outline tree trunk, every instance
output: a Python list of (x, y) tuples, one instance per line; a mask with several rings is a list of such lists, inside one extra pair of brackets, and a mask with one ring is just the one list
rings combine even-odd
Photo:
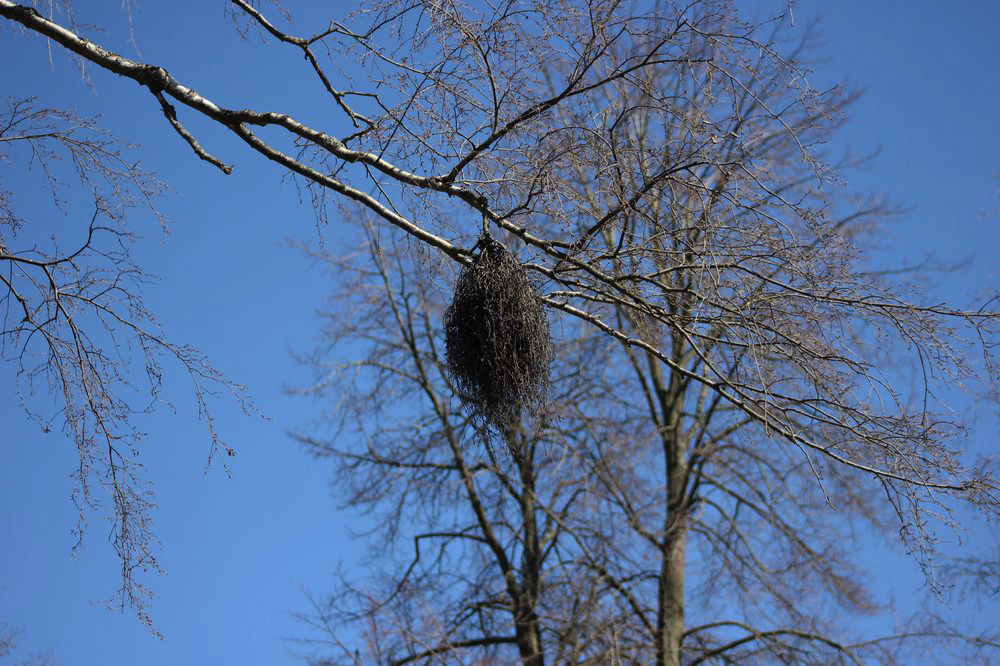
[[(656, 636), (656, 666), (681, 666), (681, 642), (685, 626), (684, 590), (687, 525), (687, 473), (686, 442), (682, 433), (681, 422), (686, 384), (678, 374), (671, 373), (666, 387), (661, 366), (651, 359), (652, 378), (658, 396), (663, 419), (662, 438), (665, 484), (664, 490), (667, 500), (661, 545), (661, 564), (659, 573)], [(683, 358), (683, 345), (676, 337), (673, 343), (674, 358)]]
[(519, 615), (515, 623), (515, 630), (520, 657), (520, 662), (525, 666), (544, 666), (544, 656), (542, 652), (540, 629), (537, 615), (533, 609), (522, 609), (523, 615)]
[(542, 566), (536, 511), (534, 456), (534, 445), (525, 442), (521, 448), (520, 473), (522, 485), (520, 500), (523, 524), (523, 544), (521, 574), (523, 591), (521, 607), (516, 608), (515, 629), (521, 662), (525, 666), (544, 666), (544, 659), (539, 622), (535, 608), (540, 594), (541, 564)]
[(660, 569), (657, 629), (656, 662), (657, 666), (681, 666), (681, 641), (685, 626), (684, 591), (685, 565), (686, 526), (679, 525), (674, 528), (675, 533), (669, 536), (664, 546)]

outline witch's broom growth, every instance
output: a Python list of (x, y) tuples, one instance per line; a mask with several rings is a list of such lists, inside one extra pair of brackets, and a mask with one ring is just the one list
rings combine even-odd
[(552, 348), (549, 324), (538, 293), (523, 267), (499, 242), (484, 233), (473, 248), (474, 256), (472, 263), (463, 268), (457, 280), (453, 297), (444, 319), (447, 367), (459, 394), (478, 425), (500, 432), (513, 427), (526, 417), (541, 422), (549, 383)]

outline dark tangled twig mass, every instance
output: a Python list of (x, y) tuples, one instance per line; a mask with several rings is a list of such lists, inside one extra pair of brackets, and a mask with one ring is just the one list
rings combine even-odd
[(448, 369), (462, 399), (480, 425), (501, 430), (512, 426), (524, 415), (539, 419), (542, 414), (550, 378), (549, 365), (552, 358), (552, 348), (549, 324), (537, 292), (520, 263), (496, 240), (484, 234), (473, 249), (478, 251), (472, 263), (461, 270), (452, 301), (445, 314), (446, 353)]

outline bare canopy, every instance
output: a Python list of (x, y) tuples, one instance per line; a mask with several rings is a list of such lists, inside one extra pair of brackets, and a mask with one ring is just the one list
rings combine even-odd
[[(126, 59), (28, 7), (0, 0), (0, 16), (52, 40), (86, 63), (140, 83), (193, 154), (229, 175), (226, 145), (207, 146), (183, 125), (188, 116), (206, 117), (299, 180), (322, 219), (331, 193), (363, 234), (364, 255), (327, 257), (343, 285), (328, 339), (359, 357), (316, 381), (315, 392), (340, 391), (341, 439), (301, 438), (316, 454), (335, 457), (347, 504), (383, 515), (388, 573), (365, 587), (349, 583), (310, 615), (327, 650), (316, 663), (351, 662), (414, 663), (447, 658), (462, 663), (587, 663), (735, 663), (753, 658), (822, 663), (894, 658), (907, 643), (996, 648), (989, 635), (969, 636), (930, 616), (891, 636), (858, 636), (836, 618), (877, 609), (851, 549), (853, 520), (900, 538), (929, 574), (945, 562), (935, 548), (935, 529), (955, 525), (957, 512), (978, 508), (992, 521), (1000, 507), (997, 484), (984, 467), (972, 466), (957, 443), (965, 423), (935, 398), (940, 387), (961, 384), (996, 398), (998, 300), (993, 292), (968, 309), (923, 302), (920, 294), (864, 267), (866, 242), (881, 219), (895, 212), (878, 197), (849, 198), (837, 176), (857, 163), (824, 152), (856, 94), (843, 87), (814, 90), (803, 66), (813, 35), (789, 28), (785, 17), (749, 22), (725, 2), (508, 1), (496, 4), (377, 0), (305, 37), (285, 32), (286, 15), (243, 0), (228, 4), (235, 25), (295, 49), (338, 115), (327, 128), (310, 127), (284, 108), (249, 109), (173, 78), (167, 66)], [(505, 463), (473, 447), (475, 426), (461, 409), (442, 357), (443, 286), (471, 259), (483, 219), (541, 286), (541, 301), (558, 320), (549, 428), (503, 427), (503, 437), (520, 455)], [(354, 82), (342, 62), (361, 62), (367, 78)], [(915, 390), (897, 378), (914, 366), (922, 379)], [(372, 230), (387, 223), (395, 231), (383, 238)], [(395, 408), (403, 395), (412, 412)]]

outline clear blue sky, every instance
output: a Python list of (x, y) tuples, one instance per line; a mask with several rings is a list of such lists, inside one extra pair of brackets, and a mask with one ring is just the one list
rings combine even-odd
[[(147, 580), (156, 590), (151, 616), (167, 639), (158, 641), (129, 613), (109, 613), (100, 602), (116, 589), (117, 562), (106, 540), (107, 526), (94, 516), (82, 549), (71, 559), (75, 513), (69, 496), (75, 456), (71, 443), (57, 431), (46, 435), (24, 418), (13, 399), (14, 367), (0, 364), (0, 453), (0, 620), (23, 627), (21, 656), (50, 649), (60, 666), (148, 664), (293, 663), (283, 638), (303, 633), (289, 614), (307, 608), (302, 590), (327, 591), (337, 563), (353, 564), (363, 550), (349, 535), (353, 517), (337, 511), (327, 483), (329, 469), (302, 454), (284, 433), (306, 422), (318, 406), (281, 393), (302, 378), (288, 351), (308, 348), (318, 328), (314, 313), (328, 295), (322, 272), (282, 245), (287, 239), (316, 240), (313, 213), (276, 169), (230, 137), (192, 118), (189, 126), (209, 149), (237, 167), (229, 178), (195, 158), (164, 121), (153, 99), (133, 83), (91, 68), (95, 89), (84, 86), (72, 63), (56, 49), (50, 66), (42, 40), (0, 30), (0, 91), (4, 97), (37, 95), (41, 104), (71, 106), (83, 114), (103, 114), (102, 124), (143, 147), (140, 155), (174, 190), (161, 201), (174, 231), (164, 238), (148, 215), (135, 216), (139, 260), (162, 279), (147, 291), (148, 302), (174, 340), (196, 345), (232, 379), (248, 384), (270, 421), (248, 418), (220, 402), (219, 427), (238, 449), (230, 480), (217, 467), (204, 472), (208, 440), (182, 378), (168, 375), (168, 389), (177, 411), (163, 410), (141, 424), (150, 434), (142, 459), (157, 491), (156, 532), (163, 545), (160, 557), (168, 575)], [(955, 297), (1000, 280), (1000, 218), (982, 219), (976, 213), (999, 208), (1000, 130), (999, 42), (1000, 2), (817, 2), (795, 4), (799, 23), (821, 13), (828, 61), (816, 68), (817, 81), (829, 83), (845, 75), (868, 90), (841, 137), (860, 152), (882, 146), (882, 155), (868, 171), (849, 177), (851, 190), (883, 190), (911, 210), (893, 229), (884, 253), (896, 260), (936, 251), (944, 259), (974, 258), (966, 272), (941, 278), (940, 293)], [(321, 127), (329, 109), (295, 51), (253, 38), (243, 43), (223, 15), (223, 2), (186, 1), (133, 7), (135, 36), (144, 60), (166, 66), (175, 76), (223, 103), (292, 112)], [(78, 21), (108, 28), (94, 39), (134, 56), (119, 0), (76, 4)], [(0, 164), (6, 188), (36, 196), (21, 173)], [(996, 420), (990, 418), (972, 438), (976, 447), (995, 450)], [(333, 222), (323, 235), (332, 247), (354, 235)], [(52, 215), (39, 201), (29, 199), (23, 209)]]

